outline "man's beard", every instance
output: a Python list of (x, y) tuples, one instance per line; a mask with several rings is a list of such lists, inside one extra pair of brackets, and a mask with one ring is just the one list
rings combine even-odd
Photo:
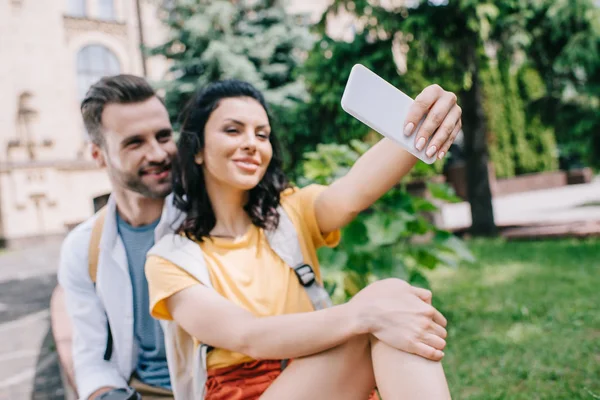
[[(144, 183), (142, 179), (145, 169), (152, 168), (158, 168), (171, 169), (171, 164), (169, 160), (163, 163), (151, 163), (142, 167), (140, 167), (137, 173), (130, 173), (117, 169), (113, 165), (109, 165), (109, 173), (120, 186), (124, 188), (137, 193), (145, 197), (155, 199), (163, 199), (169, 195), (172, 192), (171, 173), (163, 181), (158, 181), (163, 184), (158, 187), (152, 187)], [(168, 182), (168, 186), (164, 184)]]

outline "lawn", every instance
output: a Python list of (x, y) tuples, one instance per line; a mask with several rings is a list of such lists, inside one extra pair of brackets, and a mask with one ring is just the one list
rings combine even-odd
[(530, 242), (507, 242), (500, 240), (471, 241), (470, 246), (478, 260), (474, 265), (464, 265), (457, 269), (439, 269), (428, 273), (434, 293), (434, 303), (449, 319), (449, 335), (444, 366), (454, 400), (471, 399), (600, 399), (600, 239), (590, 240), (565, 240)]

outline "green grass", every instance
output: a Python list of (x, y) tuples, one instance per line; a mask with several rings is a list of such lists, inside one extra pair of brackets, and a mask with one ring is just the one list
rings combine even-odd
[(427, 274), (434, 292), (434, 303), (449, 319), (449, 335), (444, 366), (454, 400), (471, 399), (600, 399), (600, 240), (566, 240), (531, 242), (507, 242), (499, 240), (471, 241), (470, 246), (478, 260), (476, 264), (453, 269), (438, 269)]

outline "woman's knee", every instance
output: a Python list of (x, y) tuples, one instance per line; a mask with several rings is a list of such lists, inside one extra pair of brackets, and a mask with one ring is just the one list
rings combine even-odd
[(370, 352), (370, 339), (372, 335), (368, 334), (361, 335), (355, 336), (349, 340), (343, 345), (346, 349), (346, 351), (351, 351), (355, 353)]
[(372, 364), (370, 334), (365, 334), (353, 337), (344, 343), (331, 350), (322, 353), (332, 361), (332, 357), (341, 361), (340, 366), (345, 365), (364, 365), (370, 368)]

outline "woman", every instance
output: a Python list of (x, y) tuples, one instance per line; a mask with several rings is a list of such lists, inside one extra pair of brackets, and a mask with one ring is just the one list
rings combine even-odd
[[(368, 286), (346, 304), (316, 312), (294, 273), (269, 246), (264, 232), (274, 229), (279, 222), (278, 205), (286, 210), (301, 239), (304, 258), (309, 260), (320, 280), (316, 249), (322, 245), (333, 246), (339, 242), (339, 230), (396, 184), (415, 164), (416, 158), (385, 138), (361, 157), (347, 175), (327, 187), (314, 185), (299, 189), (290, 188), (282, 169), (277, 139), (271, 128), (266, 104), (261, 94), (249, 84), (237, 81), (224, 81), (211, 84), (199, 92), (184, 111), (178, 157), (174, 165), (174, 187), (176, 203), (188, 215), (179, 231), (197, 241), (203, 252), (213, 288), (205, 286), (177, 266), (159, 257), (149, 256), (146, 266), (152, 315), (165, 320), (173, 319), (200, 343), (212, 346), (207, 362), (209, 374), (205, 397), (209, 400), (234, 399), (368, 399), (376, 385), (384, 399), (445, 399), (450, 397), (441, 364), (446, 334), (444, 317), (430, 305), (431, 293), (397, 280), (380, 281)], [(416, 147), (422, 146), (432, 136), (429, 150), (442, 158), (460, 129), (460, 109), (456, 104), (456, 96), (435, 85), (426, 89), (417, 97), (403, 131), (408, 135), (415, 134)], [(427, 112), (427, 118), (418, 133), (411, 132)], [(282, 359), (292, 360), (282, 373)]]

